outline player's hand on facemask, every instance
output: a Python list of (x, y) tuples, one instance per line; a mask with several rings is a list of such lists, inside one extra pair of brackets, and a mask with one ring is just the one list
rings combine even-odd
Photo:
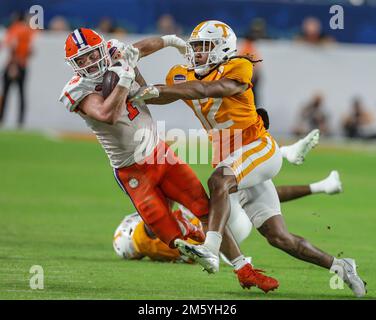
[(129, 64), (132, 68), (135, 68), (139, 59), (139, 57), (140, 53), (138, 48), (133, 47), (133, 45), (129, 45), (125, 47), (124, 54), (124, 58)]
[(119, 76), (119, 80), (117, 84), (118, 85), (129, 89), (131, 86), (135, 78), (135, 74), (134, 69), (123, 59), (119, 59), (115, 65), (108, 68), (109, 71), (113, 71), (114, 72)]
[(140, 88), (131, 98), (130, 101), (142, 101), (147, 100), (153, 98), (159, 97), (159, 91), (157, 87), (150, 85), (145, 87), (145, 86)]
[(110, 46), (109, 51), (111, 58), (112, 64), (114, 64), (121, 59), (123, 59), (128, 62), (129, 65), (133, 68), (135, 68), (139, 59), (139, 49), (134, 47), (131, 45), (127, 45), (127, 46), (122, 42), (116, 39), (112, 39), (108, 42)]
[(169, 46), (177, 48), (180, 53), (184, 55), (186, 52), (186, 42), (182, 39), (178, 37), (175, 35), (166, 35), (161, 37), (163, 41), (164, 45), (164, 47), (168, 47)]

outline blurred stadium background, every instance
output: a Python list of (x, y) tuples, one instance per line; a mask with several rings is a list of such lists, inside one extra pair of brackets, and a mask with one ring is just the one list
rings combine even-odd
[[(218, 19), (228, 23), (239, 36), (239, 52), (255, 54), (264, 61), (257, 68), (254, 79), (258, 105), (268, 109), (271, 120), (271, 132), (283, 141), (303, 134), (314, 127), (320, 127), (323, 134), (322, 144), (313, 152), (305, 166), (297, 169), (287, 165), (275, 182), (288, 184), (309, 182), (323, 177), (332, 169), (339, 169), (344, 181), (346, 194), (324, 200), (323, 196), (285, 205), (286, 218), (290, 226), (334, 254), (355, 256), (363, 267), (359, 270), (369, 280), (376, 279), (371, 273), (376, 254), (372, 251), (376, 243), (373, 231), (375, 224), (373, 188), (375, 176), (376, 138), (376, 0), (196, 0), (184, 1), (162, 0), (124, 0), (88, 1), (41, 0), (37, 4), (43, 7), (45, 29), (37, 31), (31, 43), (31, 54), (26, 64), (24, 121), (18, 121), (19, 94), (14, 86), (10, 89), (0, 128), (0, 298), (197, 298), (243, 299), (250, 296), (238, 289), (229, 268), (215, 280), (203, 278), (195, 267), (154, 264), (152, 274), (150, 264), (121, 264), (111, 249), (112, 233), (124, 215), (133, 211), (130, 201), (124, 197), (114, 181), (106, 157), (98, 145), (83, 140), (91, 137), (83, 121), (65, 110), (58, 100), (62, 88), (71, 75), (71, 71), (64, 61), (64, 41), (69, 31), (82, 26), (94, 28), (103, 33), (106, 39), (115, 38), (130, 43), (151, 35), (175, 33), (186, 39), (193, 27), (203, 20)], [(260, 264), (285, 282), (280, 294), (270, 298), (350, 298), (349, 291), (337, 292), (329, 289), (321, 270), (295, 261), (270, 247), (259, 236), (243, 244)], [(26, 13), (35, 2), (24, 0), (2, 0), (0, 14), (0, 101), (4, 99), (4, 73), (12, 59), (12, 46), (5, 40), (17, 13)], [(173, 49), (166, 49), (141, 61), (139, 67), (146, 80), (151, 83), (162, 83), (170, 67), (185, 60)], [(155, 120), (166, 121), (166, 129), (179, 128), (186, 130), (201, 127), (192, 112), (180, 102), (164, 107), (150, 107)], [(34, 263), (46, 266), (48, 292), (34, 294), (28, 289), (29, 269)], [(336, 3), (344, 7), (344, 30), (332, 30), (329, 25), (330, 17), (329, 8)], [(179, 289), (161, 291), (156, 288), (170, 287), (155, 275), (164, 274), (169, 275), (172, 285), (180, 285)], [(194, 166), (204, 184), (212, 169), (205, 166)], [(175, 267), (193, 279), (190, 284), (181, 284), (181, 276), (174, 272)], [(146, 274), (144, 284), (137, 281), (136, 268)], [(251, 293), (251, 298), (264, 298), (260, 293)], [(128, 273), (127, 283), (123, 283), (122, 272)], [(375, 291), (371, 286), (369, 297), (375, 298)], [(83, 138), (77, 141), (70, 137)]]

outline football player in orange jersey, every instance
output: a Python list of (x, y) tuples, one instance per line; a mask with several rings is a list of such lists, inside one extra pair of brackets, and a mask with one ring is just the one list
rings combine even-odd
[[(278, 174), (282, 163), (282, 155), (277, 143), (266, 129), (262, 117), (257, 113), (253, 95), (251, 81), (254, 62), (249, 58), (236, 56), (236, 35), (229, 26), (222, 22), (210, 20), (200, 23), (193, 31), (187, 45), (188, 66), (179, 65), (172, 68), (167, 76), (167, 86), (152, 86), (141, 91), (135, 98), (143, 100), (151, 104), (166, 104), (181, 99), (192, 108), (196, 115), (207, 130), (212, 140), (214, 155), (213, 165), (215, 169), (208, 181), (210, 196), (209, 223), (205, 243), (201, 245), (192, 245), (183, 240), (177, 239), (175, 243), (181, 253), (193, 259), (203, 266), (210, 274), (219, 271), (219, 249), (227, 242), (222, 240), (230, 214), (230, 194), (247, 199), (248, 211), (252, 223), (270, 244), (297, 258), (328, 269), (339, 268), (343, 269), (342, 278), (357, 296), (363, 296), (366, 292), (364, 283), (356, 272), (356, 265), (354, 259), (337, 259), (310, 244), (307, 240), (288, 231), (281, 213), (280, 204), (272, 179)], [(255, 277), (255, 283), (242, 283), (247, 287), (258, 284), (261, 276), (247, 264), (244, 256), (240, 255), (231, 262), (235, 265), (240, 284), (244, 275), (252, 273)], [(271, 288), (274, 279), (268, 278)], [(274, 282), (276, 288), (279, 283)]]

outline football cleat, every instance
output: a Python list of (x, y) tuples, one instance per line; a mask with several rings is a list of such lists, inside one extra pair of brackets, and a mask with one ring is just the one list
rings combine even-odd
[(363, 297), (367, 293), (366, 286), (366, 282), (363, 281), (359, 276), (356, 271), (356, 265), (355, 260), (348, 258), (342, 258), (344, 259), (339, 259), (338, 265), (342, 266), (343, 270), (343, 274), (339, 273), (339, 276), (343, 276), (342, 278), (343, 280), (353, 292), (356, 297)]
[(179, 225), (185, 240), (186, 239), (189, 238), (197, 242), (201, 243), (205, 241), (205, 234), (201, 227), (195, 225), (188, 220), (183, 214), (181, 210), (177, 210), (172, 213), (172, 214), (178, 222)]
[(322, 181), (324, 188), (326, 194), (331, 194), (329, 195), (340, 193), (343, 191), (342, 187), (342, 183), (340, 179), (340, 177), (338, 171), (332, 170), (334, 171), (331, 171), (328, 177)]
[(263, 275), (264, 271), (259, 269), (254, 269), (251, 264), (247, 264), (238, 270), (233, 270), (237, 275), (240, 285), (244, 288), (250, 288), (253, 286), (255, 286), (262, 290), (266, 293), (279, 287), (279, 282), (274, 278)]
[(304, 161), (306, 156), (310, 151), (313, 148), (319, 143), (320, 132), (319, 129), (314, 129), (305, 137), (301, 139), (292, 145), (283, 147), (281, 148), (285, 148), (285, 156), (288, 161), (296, 165), (301, 165)]
[(211, 252), (208, 248), (203, 245), (193, 245), (181, 239), (176, 239), (174, 243), (176, 247), (177, 247), (181, 254), (195, 261), (203, 267), (206, 272), (210, 273), (215, 273), (219, 271), (219, 256)]

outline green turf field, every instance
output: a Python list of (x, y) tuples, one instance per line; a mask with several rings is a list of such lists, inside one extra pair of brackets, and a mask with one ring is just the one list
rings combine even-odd
[[(132, 205), (116, 184), (106, 157), (98, 143), (79, 141), (55, 141), (38, 134), (29, 134), (0, 131), (0, 299), (353, 299), (350, 289), (332, 290), (329, 286), (330, 273), (315, 266), (298, 261), (270, 246), (256, 231), (242, 245), (243, 252), (252, 256), (256, 266), (265, 270), (280, 281), (280, 289), (266, 295), (254, 288), (250, 291), (241, 289), (230, 267), (222, 265), (220, 273), (210, 276), (200, 270), (200, 266), (146, 261), (123, 261), (116, 256), (112, 248), (112, 237), (115, 229), (125, 214), (133, 212)], [(323, 178), (334, 168), (339, 169), (346, 193), (335, 196), (318, 195), (284, 204), (283, 209), (290, 231), (308, 238), (317, 246), (335, 255), (356, 258), (360, 275), (368, 282), (368, 298), (376, 298), (376, 272), (373, 264), (376, 260), (376, 199), (374, 189), (376, 178), (376, 151), (348, 151), (318, 146), (309, 156), (305, 164), (299, 168), (286, 163), (275, 183), (280, 184), (302, 184)], [(29, 286), (30, 268), (34, 265), (41, 265), (45, 271), (44, 290), (31, 290)], [(210, 165), (193, 166), (204, 183), (211, 172)]]

